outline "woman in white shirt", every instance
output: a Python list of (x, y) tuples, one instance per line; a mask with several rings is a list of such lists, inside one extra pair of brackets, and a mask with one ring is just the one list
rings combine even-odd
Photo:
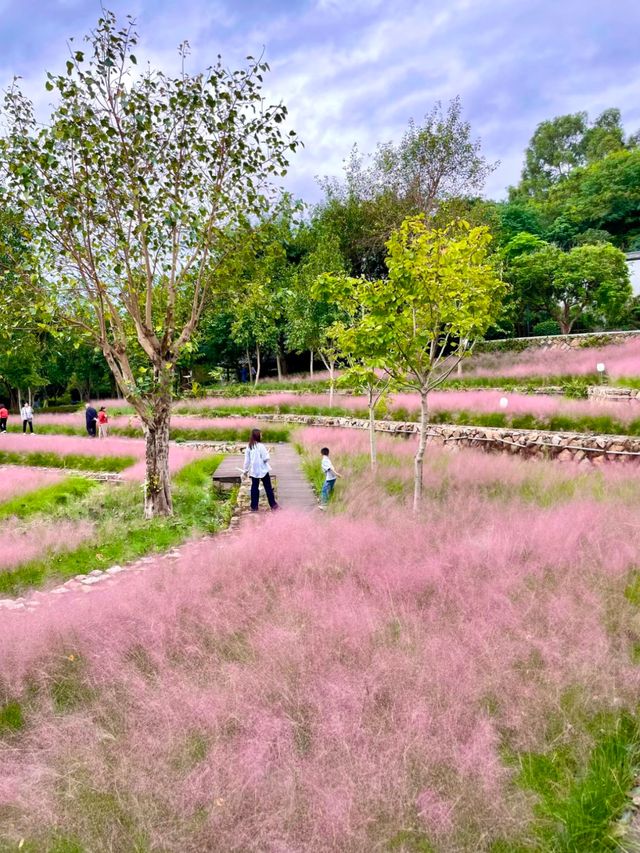
[(259, 507), (259, 485), (262, 480), (270, 508), (275, 511), (279, 507), (276, 501), (270, 477), (269, 454), (267, 449), (261, 441), (261, 433), (259, 429), (253, 429), (245, 454), (243, 474), (251, 476), (251, 512), (257, 512)]
[(33, 409), (29, 403), (25, 402), (21, 408), (21, 416), (23, 428), (23, 434), (27, 432), (27, 428), (29, 428), (30, 432), (33, 433)]

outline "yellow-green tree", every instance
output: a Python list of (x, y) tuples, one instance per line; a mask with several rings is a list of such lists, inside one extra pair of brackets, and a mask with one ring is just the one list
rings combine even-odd
[(464, 221), (456, 221), (443, 228), (429, 229), (422, 216), (407, 218), (387, 242), (389, 277), (362, 288), (360, 298), (366, 301), (357, 323), (357, 337), (370, 361), (377, 360), (396, 387), (417, 392), (421, 400), (419, 440), (414, 462), (414, 511), (418, 510), (422, 498), (423, 464), (427, 436), (429, 392), (445, 380), (498, 316), (505, 287), (492, 264), (488, 249), (491, 237), (486, 226), (472, 227)]

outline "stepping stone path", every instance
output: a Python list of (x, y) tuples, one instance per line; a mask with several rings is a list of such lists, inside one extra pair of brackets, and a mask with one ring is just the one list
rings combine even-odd
[[(72, 592), (88, 593), (98, 586), (115, 580), (117, 575), (124, 573), (135, 573), (143, 571), (162, 561), (179, 559), (182, 555), (181, 548), (173, 548), (166, 552), (147, 556), (125, 566), (115, 565), (105, 570), (96, 569), (86, 574), (77, 575), (60, 586), (46, 591), (35, 590), (26, 596), (13, 599), (0, 599), (0, 610), (29, 611), (52, 601), (53, 597)], [(318, 503), (312, 488), (303, 472), (300, 457), (294, 447), (288, 444), (270, 446), (272, 467), (277, 484), (277, 498), (282, 508), (309, 512), (317, 509)], [(214, 483), (239, 483), (243, 457), (239, 454), (233, 454), (226, 457), (213, 475)], [(233, 533), (238, 528), (241, 517), (246, 515), (257, 516), (243, 511), (247, 499), (246, 488), (244, 498), (239, 501), (229, 527), (219, 533), (202, 537), (199, 541), (207, 539), (215, 540)], [(265, 499), (262, 495), (261, 508)]]

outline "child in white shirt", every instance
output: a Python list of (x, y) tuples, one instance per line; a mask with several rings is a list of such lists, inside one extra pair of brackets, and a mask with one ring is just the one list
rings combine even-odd
[(325, 474), (325, 479), (322, 487), (320, 508), (325, 510), (333, 491), (335, 484), (336, 478), (342, 476), (334, 468), (329, 456), (329, 448), (323, 447), (321, 451), (322, 458), (321, 462), (322, 470)]

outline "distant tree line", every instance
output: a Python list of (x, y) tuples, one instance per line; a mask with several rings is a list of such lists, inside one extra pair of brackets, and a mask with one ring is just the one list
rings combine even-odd
[[(607, 109), (592, 122), (583, 112), (543, 121), (536, 129), (526, 150), (520, 183), (508, 189), (508, 200), (497, 202), (480, 197), (487, 178), (497, 165), (486, 160), (457, 99), (446, 105), (437, 104), (420, 123), (412, 121), (399, 141), (382, 143), (366, 156), (355, 145), (346, 161), (342, 178), (322, 178), (323, 199), (313, 207), (285, 195), (260, 219), (245, 227), (251, 232), (226, 273), (232, 284), (208, 303), (188, 349), (177, 360), (176, 385), (196, 389), (217, 379), (259, 381), (263, 376), (323, 368), (334, 372), (338, 355), (326, 333), (336, 319), (336, 305), (311, 297), (314, 282), (321, 273), (339, 273), (372, 280), (386, 276), (387, 241), (407, 217), (420, 216), (434, 230), (460, 218), (473, 226), (486, 226), (492, 236), (491, 249), (508, 289), (501, 316), (487, 332), (492, 337), (636, 327), (640, 322), (640, 304), (632, 297), (624, 253), (640, 249), (640, 135), (625, 136), (619, 110)], [(82, 338), (51, 336), (41, 316), (25, 329), (23, 313), (13, 331), (3, 324), (4, 346), (0, 346), (0, 394), (13, 401), (29, 388), (55, 401), (116, 393), (116, 386), (100, 350)], [(10, 272), (17, 252), (29, 253), (15, 216), (5, 209), (0, 215), (0, 265)]]

